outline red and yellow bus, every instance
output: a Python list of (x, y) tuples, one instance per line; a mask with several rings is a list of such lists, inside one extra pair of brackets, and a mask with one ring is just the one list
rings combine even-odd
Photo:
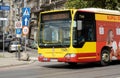
[(108, 65), (111, 61), (116, 60), (120, 60), (120, 12), (118, 11), (101, 9), (97, 8), (86, 8), (82, 9), (78, 9), (62, 10), (57, 10), (42, 12), (40, 14), (39, 27), (38, 46), (38, 51), (39, 57), (38, 55), (38, 60), (42, 62), (50, 62), (54, 61), (61, 62), (65, 62), (71, 64), (82, 63), (95, 62), (99, 62), (103, 65)]

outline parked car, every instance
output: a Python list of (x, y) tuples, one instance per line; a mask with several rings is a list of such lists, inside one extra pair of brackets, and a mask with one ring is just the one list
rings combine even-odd
[(19, 41), (11, 41), (8, 47), (8, 52), (11, 52), (18, 51), (18, 47), (20, 44), (20, 51), (23, 51), (23, 47), (20, 43)]

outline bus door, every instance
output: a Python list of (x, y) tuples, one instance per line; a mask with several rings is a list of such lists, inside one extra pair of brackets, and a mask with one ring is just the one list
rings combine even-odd
[(93, 13), (78, 12), (77, 12), (75, 17), (73, 29), (73, 47), (78, 48), (82, 48), (84, 46), (85, 42), (92, 42), (96, 40), (96, 36), (95, 32), (96, 34), (95, 28), (96, 30), (95, 25), (95, 18)]

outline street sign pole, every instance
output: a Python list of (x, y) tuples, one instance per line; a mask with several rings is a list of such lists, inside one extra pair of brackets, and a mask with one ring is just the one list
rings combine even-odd
[[(22, 8), (22, 29), (23, 35), (25, 39), (25, 47), (24, 45), (25, 49), (25, 50), (22, 54), (22, 55), (21, 59), (24, 60), (28, 60), (28, 56), (29, 57), (26, 51), (27, 49), (26, 50), (27, 46), (26, 47), (27, 43), (27, 37), (26, 37), (28, 33), (29, 28), (28, 30), (28, 28), (30, 16), (30, 8), (26, 7), (27, 3), (27, 0), (24, 0), (24, 8)], [(27, 29), (24, 29), (24, 33), (23, 30), (24, 27), (27, 27)]]
[(25, 39), (25, 47), (24, 45), (25, 49), (25, 53), (26, 51), (26, 36), (24, 37)]
[[(26, 51), (26, 35), (25, 37), (25, 53)], [(27, 5), (26, 1), (27, 0), (24, 0), (24, 7), (26, 7), (26, 3)]]
[[(3, 32), (3, 58), (4, 56), (4, 47), (5, 49), (4, 44), (4, 40), (5, 42), (4, 37), (4, 30)], [(3, 29), (4, 29), (4, 28), (3, 27)]]
[[(24, 26), (23, 29), (23, 34), (25, 35), (25, 51), (26, 53), (26, 49), (27, 45), (26, 47), (27, 42), (26, 44), (27, 40), (26, 39), (27, 39), (26, 35), (28, 34), (29, 29), (28, 28), (30, 16), (30, 8), (26, 7), (25, 7), (23, 8), (22, 9), (22, 15), (23, 13), (22, 18), (22, 26)], [(26, 28), (27, 28), (27, 29), (26, 30)]]
[[(26, 51), (26, 47), (27, 49), (26, 43), (27, 45), (26, 40), (26, 35), (25, 38), (25, 53)], [(26, 7), (26, 0), (24, 0), (24, 7)]]
[[(24, 8), (22, 8), (22, 26), (28, 27), (29, 20), (30, 16), (30, 8), (28, 8), (26, 7), (27, 3), (27, 0), (24, 0)], [(21, 59), (24, 60), (28, 60), (29, 58), (29, 57), (26, 51), (26, 44), (27, 46), (26, 41), (27, 43), (26, 36), (26, 35), (28, 35), (23, 33), (25, 40), (25, 50), (22, 54), (22, 55)], [(23, 30), (23, 29), (22, 28), (22, 30)], [(26, 31), (26, 30), (25, 29), (25, 31)]]
[[(20, 21), (16, 21), (15, 23), (16, 35), (16, 36), (19, 40), (20, 42), (21, 33), (22, 35), (22, 22)], [(16, 57), (18, 57), (18, 59), (19, 61), (21, 56), (20, 51), (20, 46), (15, 47), (17, 48), (16, 55), (15, 53)]]

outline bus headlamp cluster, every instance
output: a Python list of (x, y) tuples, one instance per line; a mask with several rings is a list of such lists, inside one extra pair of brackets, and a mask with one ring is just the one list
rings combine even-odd
[(67, 56), (64, 57), (69, 58), (76, 57), (76, 54), (69, 54), (71, 53), (65, 55)]

